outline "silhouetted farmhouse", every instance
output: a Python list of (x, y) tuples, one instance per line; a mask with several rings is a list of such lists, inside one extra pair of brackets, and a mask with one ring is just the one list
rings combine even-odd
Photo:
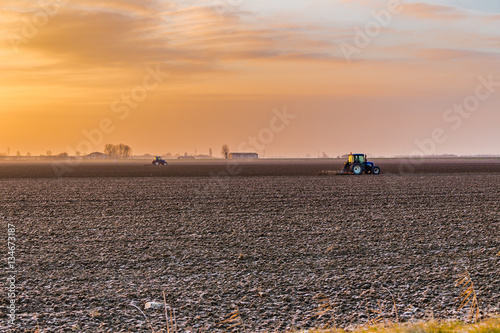
[(105, 154), (100, 152), (94, 152), (85, 156), (86, 159), (107, 159), (108, 157), (109, 156)]

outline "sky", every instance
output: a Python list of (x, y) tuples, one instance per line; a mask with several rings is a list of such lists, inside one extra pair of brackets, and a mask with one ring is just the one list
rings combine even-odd
[(153, 0), (42, 0), (3, 0), (0, 9), (0, 130), (0, 153), (41, 155), (50, 150), (53, 154), (102, 151), (106, 143), (123, 143), (131, 146), (135, 154), (208, 154), (210, 147), (217, 157), (224, 143), (233, 151), (254, 151), (265, 157), (315, 157), (319, 155), (338, 156), (353, 151), (379, 156), (446, 154), (500, 154), (500, 2), (495, 0), (472, 1), (348, 0), (189, 0), (175, 1)]

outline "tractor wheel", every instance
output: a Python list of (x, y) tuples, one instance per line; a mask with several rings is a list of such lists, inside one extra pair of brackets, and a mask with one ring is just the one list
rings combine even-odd
[(378, 166), (374, 166), (372, 172), (375, 176), (376, 175), (380, 174), (381, 171), (379, 167)]
[(167, 162), (163, 162), (163, 164), (165, 167), (168, 163)]
[(363, 169), (361, 165), (362, 164), (356, 163), (354, 164), (353, 164), (351, 168), (352, 172), (356, 175), (360, 175), (363, 171)]
[(159, 164), (159, 162), (155, 161), (154, 164), (156, 166), (160, 165)]

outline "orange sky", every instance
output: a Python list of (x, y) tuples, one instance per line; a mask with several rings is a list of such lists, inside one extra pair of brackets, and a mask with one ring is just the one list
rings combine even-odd
[[(480, 154), (500, 154), (500, 70), (500, 5), (486, 0), (480, 4), (463, 1), (401, 1), (401, 7), (391, 7), (391, 1), (371, 0), (298, 1), (224, 0), (205, 1), (115, 0), (103, 2), (95, 0), (44, 0), (43, 5), (33, 1), (7, 0), (2, 2), (0, 25), (5, 37), (0, 40), (0, 152), (41, 154), (47, 152), (102, 151), (105, 143), (127, 143), (138, 154), (191, 153), (207, 153), (210, 146), (217, 155), (225, 142), (234, 150), (253, 150), (268, 156), (316, 156), (319, 151), (334, 156), (353, 151), (382, 155), (429, 153)], [(276, 112), (290, 115), (279, 122)], [(432, 136), (437, 127), (443, 133), (437, 138)], [(457, 111), (463, 103), (466, 111)]]

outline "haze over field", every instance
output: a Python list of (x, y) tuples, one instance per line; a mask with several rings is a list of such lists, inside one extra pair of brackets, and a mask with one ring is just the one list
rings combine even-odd
[(500, 98), (500, 3), (496, 1), (402, 1), (399, 7), (394, 1), (362, 0), (306, 1), (249, 0), (165, 1), (158, 0), (94, 1), (50, 1), (6, 0), (1, 3), (0, 27), (4, 34), (0, 46), (0, 152), (31, 152), (34, 156), (49, 150), (57, 153), (74, 150), (102, 151), (105, 143), (125, 142), (133, 148), (135, 154), (176, 152), (207, 153), (210, 146), (216, 155), (226, 142), (231, 148), (283, 156), (316, 156), (318, 150), (334, 156), (354, 150), (376, 155), (429, 154), (500, 154), (499, 106)]

